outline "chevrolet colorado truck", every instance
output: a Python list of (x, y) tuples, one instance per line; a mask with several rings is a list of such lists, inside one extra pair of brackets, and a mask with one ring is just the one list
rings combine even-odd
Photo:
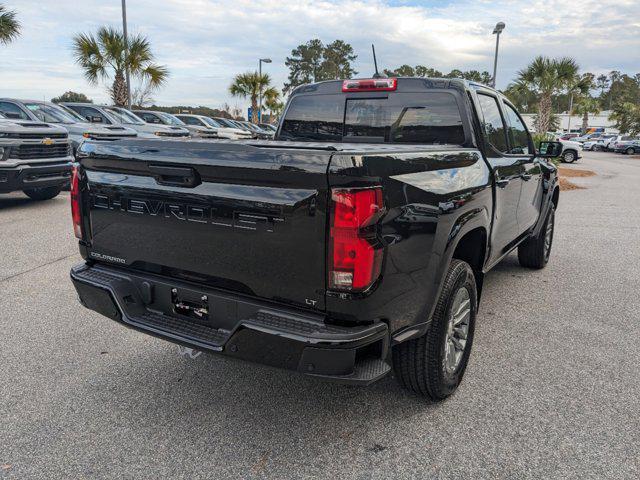
[(56, 197), (64, 186), (68, 185), (70, 181), (73, 158), (67, 132), (64, 128), (49, 124), (9, 119), (0, 114), (0, 194), (22, 191), (31, 198), (37, 200), (46, 200)]
[(542, 142), (537, 152), (521, 116), (503, 95), (485, 86), (457, 79), (387, 78), (322, 82), (299, 87), (292, 93), (273, 141), (206, 141), (187, 143), (168, 140), (97, 143), (86, 141), (80, 149), (70, 191), (73, 223), (84, 262), (70, 271), (82, 305), (130, 328), (189, 347), (297, 371), (312, 377), (353, 384), (370, 384), (394, 370), (399, 382), (410, 391), (437, 401), (451, 395), (459, 385), (468, 362), (485, 273), (516, 248), (521, 266), (536, 269), (546, 266), (551, 250), (559, 191), (555, 167), (546, 160), (559, 154), (562, 147), (558, 142)]

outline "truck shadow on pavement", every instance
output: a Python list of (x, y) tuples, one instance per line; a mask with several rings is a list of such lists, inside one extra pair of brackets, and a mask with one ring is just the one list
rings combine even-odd
[[(113, 404), (118, 404), (118, 423), (131, 429), (134, 437), (151, 430), (155, 441), (180, 441), (184, 436), (185, 444), (219, 444), (222, 435), (228, 447), (243, 445), (254, 452), (271, 451), (272, 446), (289, 444), (294, 440), (302, 450), (312, 451), (318, 448), (335, 448), (354, 457), (378, 452), (394, 446), (372, 435), (372, 431), (387, 431), (425, 414), (437, 423), (444, 412), (457, 409), (458, 404), (473, 401), (474, 381), (465, 381), (455, 395), (442, 403), (432, 403), (404, 391), (391, 375), (367, 387), (341, 385), (317, 380), (300, 374), (215, 355), (204, 354), (194, 359), (179, 355), (177, 346), (154, 339), (148, 348), (114, 354), (107, 368), (94, 373), (83, 385), (85, 391), (81, 396), (100, 409), (110, 410)], [(487, 282), (509, 282), (509, 276), (527, 273), (519, 265), (516, 257), (511, 255), (487, 277)], [(491, 315), (484, 315), (481, 307), (478, 322), (491, 322)]]
[(347, 386), (320, 381), (295, 373), (204, 353), (194, 360), (178, 355), (176, 345), (162, 345), (160, 349), (141, 351), (115, 361), (128, 360), (135, 363), (124, 362), (94, 376), (84, 385), (87, 401), (101, 403), (106, 410), (114, 403), (118, 405), (118, 423), (134, 430), (130, 433), (135, 436), (151, 428), (158, 439), (190, 435), (189, 443), (219, 443), (222, 434), (227, 445), (248, 445), (266, 447), (286, 444), (294, 439), (308, 448), (322, 444), (346, 443), (345, 448), (381, 449), (387, 447), (376, 442), (362, 446), (363, 438), (374, 423), (394, 423), (439, 406), (402, 391), (391, 375), (368, 387)]

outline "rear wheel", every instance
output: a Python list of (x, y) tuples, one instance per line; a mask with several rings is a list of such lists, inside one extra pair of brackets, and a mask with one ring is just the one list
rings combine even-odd
[(45, 187), (39, 188), (27, 189), (23, 191), (26, 195), (35, 200), (48, 200), (53, 198), (57, 196), (61, 192), (62, 186), (54, 186), (52, 187)]
[(575, 162), (577, 158), (577, 154), (572, 150), (566, 150), (562, 155), (562, 161), (566, 163), (571, 163)]
[(630, 147), (626, 149), (625, 153), (629, 155), (635, 154), (635, 149), (634, 147)]
[(425, 336), (396, 345), (393, 350), (393, 363), (396, 376), (403, 387), (412, 392), (432, 400), (441, 400), (453, 394), (462, 380), (468, 361), (472, 345), (477, 307), (477, 295), (475, 279), (472, 269), (465, 261), (453, 259), (445, 277), (444, 286), (437, 303), (431, 323)]
[(548, 262), (550, 256), (554, 233), (555, 217), (555, 209), (553, 204), (552, 204), (547, 215), (545, 222), (539, 234), (535, 237), (531, 237), (518, 246), (518, 257), (520, 265), (527, 268), (540, 269), (544, 268)]

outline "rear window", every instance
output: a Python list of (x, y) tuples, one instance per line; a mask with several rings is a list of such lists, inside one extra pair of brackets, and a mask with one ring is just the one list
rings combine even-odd
[(455, 96), (446, 92), (431, 92), (427, 93), (394, 93), (385, 98), (348, 98), (343, 95), (314, 95), (294, 97), (287, 111), (281, 130), (281, 139), (289, 140), (346, 141), (398, 143), (463, 144), (465, 140), (461, 114)]

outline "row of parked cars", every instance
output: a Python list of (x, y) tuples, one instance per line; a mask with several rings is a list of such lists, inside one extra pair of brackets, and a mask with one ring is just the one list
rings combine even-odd
[(22, 191), (32, 198), (42, 200), (56, 197), (69, 180), (71, 162), (79, 145), (86, 139), (109, 141), (126, 138), (219, 139), (235, 140), (246, 139), (272, 140), (276, 130), (275, 126), (268, 124), (255, 125), (249, 122), (225, 118), (188, 114), (171, 114), (159, 111), (138, 110), (130, 111), (123, 108), (85, 103), (65, 103), (59, 104), (43, 101), (0, 98), (0, 194), (15, 191)]
[(628, 135), (598, 133), (594, 133), (583, 135), (569, 133), (559, 136), (560, 140), (578, 142), (581, 146), (582, 150), (597, 151), (610, 151), (618, 153), (631, 154), (640, 153), (640, 137)]

